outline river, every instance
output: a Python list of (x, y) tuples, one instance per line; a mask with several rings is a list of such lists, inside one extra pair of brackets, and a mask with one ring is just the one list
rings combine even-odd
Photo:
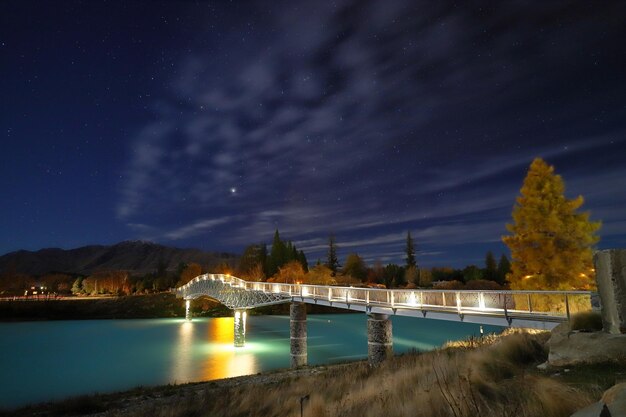
[[(246, 331), (246, 347), (233, 348), (233, 318), (195, 319), (191, 322), (175, 319), (102, 320), (0, 323), (0, 409), (7, 409), (84, 394), (111, 392), (137, 387), (210, 380), (250, 374), (289, 367), (289, 318), (285, 316), (248, 316)], [(308, 315), (308, 360), (311, 365), (342, 362), (367, 358), (366, 314), (340, 314), (336, 315)], [(431, 350), (450, 340), (457, 340), (479, 334), (479, 325), (393, 316), (394, 352), (399, 353), (411, 350)], [(498, 332), (502, 328), (483, 325), (485, 332)]]

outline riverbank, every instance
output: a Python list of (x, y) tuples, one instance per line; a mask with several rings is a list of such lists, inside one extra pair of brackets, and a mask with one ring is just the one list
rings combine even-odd
[[(42, 300), (7, 300), (0, 301), (0, 321), (64, 320), (117, 319), (164, 318), (184, 317), (185, 313), (184, 301), (176, 298), (174, 294), (168, 293), (112, 297), (76, 297), (60, 299)], [(233, 311), (216, 301), (206, 298), (192, 299), (191, 310), (194, 317), (229, 317), (233, 315)], [(285, 303), (252, 309), (249, 314), (256, 315), (289, 315), (289, 303)], [(354, 312), (324, 306), (308, 305), (306, 310), (310, 314), (337, 314)]]
[(114, 297), (76, 297), (72, 299), (19, 301), (0, 301), (0, 321), (54, 320), (122, 319), (145, 318), (161, 318), (184, 317), (184, 304), (172, 294), (166, 293), (157, 294)]
[(4, 415), (41, 416), (84, 415), (108, 417), (119, 416), (279, 416), (300, 416), (300, 399), (308, 397), (303, 403), (305, 416), (436, 416), (545, 416), (564, 417), (597, 400), (602, 392), (615, 383), (626, 379), (626, 367), (614, 365), (579, 366), (567, 369), (540, 371), (535, 366), (546, 360), (548, 333), (531, 334), (524, 333), (474, 339), (432, 352), (407, 354), (393, 358), (377, 368), (371, 369), (365, 361), (267, 373), (200, 383), (137, 389), (121, 393), (81, 397), (57, 403), (20, 409)]

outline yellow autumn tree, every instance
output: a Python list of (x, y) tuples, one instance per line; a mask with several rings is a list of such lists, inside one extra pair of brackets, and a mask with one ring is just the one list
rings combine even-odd
[(588, 212), (578, 213), (584, 201), (582, 195), (572, 200), (565, 198), (565, 186), (562, 178), (554, 173), (554, 167), (537, 157), (531, 164), (512, 213), (513, 224), (507, 224), (507, 228), (511, 235), (502, 237), (504, 242), (510, 249), (512, 257), (511, 272), (506, 276), (513, 289), (569, 290), (576, 289), (591, 289), (594, 285), (592, 258), (592, 247), (599, 239), (595, 234), (600, 227), (600, 222), (590, 222)]

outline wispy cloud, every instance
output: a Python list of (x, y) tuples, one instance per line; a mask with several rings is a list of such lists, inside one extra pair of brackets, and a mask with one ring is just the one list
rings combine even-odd
[[(237, 250), (249, 243), (269, 240), (275, 227), (312, 254), (320, 254), (330, 231), (339, 234), (343, 248), (398, 255), (405, 230), (413, 230), (424, 247), (498, 242), (528, 164), (538, 155), (558, 162), (557, 170), (574, 173), (566, 181), (579, 193), (588, 193), (588, 206), (606, 216), (604, 233), (615, 235), (621, 215), (610, 209), (613, 202), (624, 202), (624, 188), (603, 192), (593, 185), (595, 180), (623, 185), (626, 168), (603, 157), (607, 150), (623, 147), (624, 128), (589, 129), (587, 121), (594, 106), (569, 102), (571, 84), (590, 80), (565, 78), (552, 68), (562, 64), (560, 55), (576, 60), (580, 50), (596, 50), (602, 41), (584, 23), (587, 17), (578, 6), (506, 4), (480, 18), (468, 3), (452, 8), (443, 3), (424, 2), (420, 5), (407, 0), (382, 4), (342, 1), (335, 6), (317, 3), (276, 9), (274, 20), (267, 24), (282, 37), (258, 44), (258, 53), (239, 56), (235, 50), (225, 56), (196, 52), (182, 62), (180, 76), (172, 82), (173, 96), (161, 96), (155, 106), (155, 122), (140, 130), (131, 145), (131, 155), (117, 208), (118, 218), (137, 225), (134, 230), (165, 240), (212, 239), (212, 246)], [(586, 100), (602, 104), (608, 87), (598, 81)], [(546, 55), (554, 42), (560, 45), (559, 54)], [(547, 24), (557, 14), (565, 24)], [(215, 66), (220, 57), (234, 64)], [(585, 165), (578, 164), (581, 155), (587, 155)], [(566, 41), (574, 32), (578, 43)]]

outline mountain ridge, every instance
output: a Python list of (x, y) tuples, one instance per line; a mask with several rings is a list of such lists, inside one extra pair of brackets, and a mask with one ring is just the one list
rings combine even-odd
[(211, 252), (193, 248), (180, 248), (167, 246), (147, 241), (129, 240), (110, 245), (87, 245), (71, 249), (51, 248), (43, 248), (35, 251), (23, 250), (14, 251), (0, 256), (0, 274), (13, 273), (32, 275), (39, 275), (55, 272), (87, 275), (97, 271), (120, 270), (126, 270), (136, 274), (143, 274), (155, 271), (162, 262), (166, 270), (174, 270), (180, 262), (188, 263), (193, 262), (200, 264), (203, 268), (208, 269), (222, 263), (234, 266), (238, 259), (237, 255), (224, 252)]

